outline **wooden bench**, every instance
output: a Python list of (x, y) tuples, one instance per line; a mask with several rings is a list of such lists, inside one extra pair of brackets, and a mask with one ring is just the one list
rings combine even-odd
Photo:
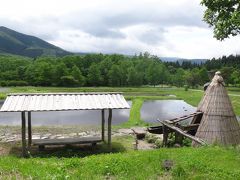
[(39, 149), (42, 150), (44, 149), (45, 145), (64, 145), (81, 144), (89, 144), (96, 145), (96, 143), (98, 143), (102, 141), (101, 137), (83, 137), (79, 138), (71, 138), (55, 139), (37, 139), (32, 142), (33, 145), (35, 145), (39, 146)]

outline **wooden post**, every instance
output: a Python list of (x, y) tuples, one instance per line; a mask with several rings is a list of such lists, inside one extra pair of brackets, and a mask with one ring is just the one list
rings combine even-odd
[(183, 142), (183, 135), (179, 134), (181, 133), (175, 132), (175, 144), (178, 144), (182, 146)]
[(111, 149), (111, 128), (112, 114), (112, 109), (109, 109), (108, 123), (108, 145), (110, 151)]
[(28, 112), (28, 148), (30, 149), (32, 142), (32, 133), (31, 120), (31, 112)]
[(26, 121), (25, 112), (21, 112), (22, 124), (22, 153), (23, 157), (26, 157), (27, 156), (26, 143)]
[(105, 118), (104, 109), (101, 111), (102, 115), (102, 141), (106, 140), (105, 139)]
[[(175, 132), (175, 144), (178, 144), (182, 146), (183, 142), (183, 135), (179, 134), (181, 133)], [(180, 128), (180, 125), (176, 124), (176, 127)]]
[(168, 138), (168, 130), (167, 125), (166, 127), (163, 123), (162, 127), (163, 135), (163, 141), (162, 145), (163, 147), (167, 146)]

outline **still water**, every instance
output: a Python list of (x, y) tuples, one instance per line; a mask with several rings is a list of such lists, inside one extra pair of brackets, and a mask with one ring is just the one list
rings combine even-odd
[[(34, 126), (51, 125), (101, 125), (101, 110), (89, 110), (87, 111), (69, 111), (47, 112), (32, 112), (32, 123)], [(141, 118), (146, 122), (152, 123), (156, 123), (158, 118), (160, 120), (170, 119), (192, 113), (196, 111), (196, 107), (194, 107), (181, 100), (156, 100), (152, 101), (144, 101), (141, 111)], [(0, 125), (21, 125), (21, 113), (0, 113)], [(129, 117), (130, 109), (124, 109), (122, 110), (113, 110), (113, 121), (112, 121), (114, 125), (120, 124), (127, 121)], [(107, 120), (108, 113), (106, 110), (105, 116)], [(0, 101), (0, 108), (3, 103), (3, 101)], [(131, 107), (132, 102), (128, 101), (128, 102)]]
[[(58, 125), (100, 125), (101, 123), (101, 110), (83, 110), (79, 111), (62, 111), (54, 112), (56, 111), (48, 112), (32, 112), (32, 122), (33, 126)], [(21, 125), (21, 113), (17, 112), (11, 113), (13, 112), (7, 113), (9, 112), (4, 112), (0, 113), (0, 125)], [(113, 113), (112, 122), (114, 125), (122, 123), (127, 121), (129, 117), (130, 110), (128, 109), (122, 109), (118, 110), (113, 110)], [(108, 113), (106, 110), (105, 115), (105, 119), (107, 120)], [(4, 101), (0, 101), (0, 107), (2, 106), (3, 102)], [(131, 107), (131, 101), (128, 101), (128, 102)]]
[(196, 107), (194, 107), (186, 103), (185, 101), (181, 100), (156, 100), (152, 101), (145, 101), (142, 107), (141, 112), (141, 118), (146, 122), (152, 123), (156, 123), (157, 121), (157, 119), (162, 120), (170, 119), (188, 114), (193, 113), (196, 111)]

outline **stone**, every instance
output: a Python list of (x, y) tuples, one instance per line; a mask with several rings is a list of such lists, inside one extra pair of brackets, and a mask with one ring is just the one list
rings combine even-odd
[(118, 132), (124, 134), (129, 134), (127, 135), (132, 134), (133, 134), (133, 131), (130, 129), (119, 129)]
[(132, 132), (133, 131), (137, 138), (137, 139), (141, 139), (145, 138), (146, 132), (147, 134), (146, 128), (136, 127), (137, 128), (132, 128)]
[(32, 135), (32, 138), (33, 140), (40, 139), (40, 135), (34, 135), (36, 134)]
[(80, 132), (82, 133), (78, 133), (78, 136), (86, 136), (88, 134), (85, 132)]
[(172, 160), (164, 160), (162, 163), (162, 167), (166, 170), (168, 171), (169, 170), (173, 167), (174, 164)]

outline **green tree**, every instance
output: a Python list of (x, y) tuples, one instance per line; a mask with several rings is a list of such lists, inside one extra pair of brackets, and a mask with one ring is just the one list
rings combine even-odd
[(204, 67), (199, 70), (200, 82), (202, 85), (210, 81), (210, 80), (208, 76), (208, 72), (206, 68)]
[(66, 76), (68, 76), (68, 70), (66, 65), (62, 62), (58, 63), (55, 67), (54, 78), (54, 84), (59, 85), (57, 86), (61, 86), (62, 82), (61, 81), (61, 77)]
[(99, 68), (97, 64), (95, 63), (93, 63), (90, 67), (88, 73), (88, 77), (87, 75), (89, 85), (96, 86), (97, 86), (101, 85), (102, 79), (101, 73)]
[(185, 76), (187, 84), (192, 87), (194, 88), (195, 87), (199, 85), (200, 81), (200, 77), (198, 68), (195, 68), (190, 71), (187, 71)]
[(231, 74), (231, 78), (234, 84), (234, 85), (239, 86), (240, 84), (240, 70), (236, 70), (238, 69), (234, 70), (235, 71)]
[(109, 80), (109, 84), (112, 86), (121, 86), (121, 71), (118, 65), (113, 65), (110, 70), (108, 74)]
[(240, 1), (238, 0), (202, 0), (201, 4), (207, 7), (204, 14), (204, 21), (214, 28), (214, 37), (218, 39), (218, 40), (222, 40), (229, 37), (229, 35), (233, 35), (234, 36), (240, 33)]
[(184, 69), (180, 68), (177, 69), (175, 74), (172, 74), (172, 83), (178, 87), (180, 87), (184, 85), (185, 83), (185, 73)]
[(136, 71), (136, 70), (133, 66), (129, 68), (128, 71), (128, 77), (127, 75), (128, 84), (131, 86), (137, 86), (142, 85), (142, 75)]
[(25, 76), (29, 84), (39, 86), (48, 86), (52, 85), (53, 81), (53, 66), (50, 64), (46, 62), (35, 62), (35, 63), (28, 67), (25, 73)]
[(67, 76), (62, 76), (60, 79), (60, 85), (63, 86), (68, 87), (72, 87), (78, 85), (79, 82), (76, 80), (75, 79), (73, 76), (69, 75)]
[(72, 70), (71, 74), (78, 83), (78, 85), (83, 86), (85, 83), (85, 78), (82, 74), (82, 73), (79, 68), (75, 65), (74, 65), (72, 69)]
[(222, 75), (222, 76), (224, 79), (224, 83), (225, 81), (226, 85), (232, 84), (233, 82), (231, 78), (231, 75), (234, 70), (234, 68), (232, 67), (224, 67), (220, 70)]
[(154, 85), (154, 86), (160, 83), (161, 79), (161, 75), (164, 75), (162, 74), (163, 72), (162, 65), (160, 65), (160, 64), (156, 62), (152, 62), (147, 69), (146, 74), (146, 78), (148, 82), (148, 84)]

